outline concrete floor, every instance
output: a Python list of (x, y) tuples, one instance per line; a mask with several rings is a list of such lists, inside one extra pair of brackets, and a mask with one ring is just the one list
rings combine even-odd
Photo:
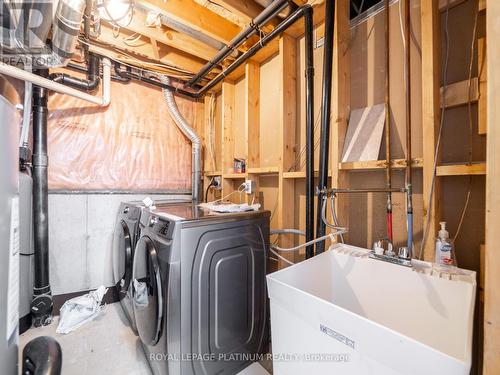
[[(99, 316), (93, 321), (66, 335), (55, 334), (59, 319), (57, 316), (50, 326), (39, 328), (32, 328), (20, 336), (19, 345), (21, 349), (31, 340), (39, 336), (50, 336), (56, 338), (63, 350), (62, 375), (69, 375), (152, 375), (138, 337), (134, 335), (129, 326), (119, 303), (115, 303), (104, 306)], [(258, 363), (254, 363), (237, 375), (270, 375), (267, 371)]]

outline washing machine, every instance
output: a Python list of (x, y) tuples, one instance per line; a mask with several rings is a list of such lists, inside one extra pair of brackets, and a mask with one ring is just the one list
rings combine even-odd
[[(113, 277), (119, 300), (130, 325), (135, 334), (137, 332), (134, 317), (130, 284), (131, 283), (132, 265), (135, 246), (140, 235), (140, 218), (143, 211), (147, 209), (142, 201), (133, 201), (131, 202), (122, 202), (120, 205), (114, 232), (113, 243)], [(172, 200), (163, 200), (154, 203), (156, 207), (161, 207), (172, 204), (179, 204), (186, 201)]]
[(189, 204), (159, 208), (153, 213), (146, 213), (141, 216), (142, 233), (135, 251), (132, 275), (134, 312), (137, 328), (146, 356), (155, 375), (225, 375), (236, 374), (249, 365), (267, 350), (269, 338), (268, 330), (266, 285), (265, 281), (267, 252), (269, 245), (269, 211), (264, 211), (224, 214), (206, 212), (194, 205)]

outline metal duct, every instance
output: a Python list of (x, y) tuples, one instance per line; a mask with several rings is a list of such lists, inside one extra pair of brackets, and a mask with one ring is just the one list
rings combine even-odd
[[(296, 7), (293, 7), (289, 6), (286, 8), (281, 12), (277, 15), (282, 19), (283, 19), (289, 16), (292, 12), (292, 11), (296, 9)], [(275, 0), (253, 0), (264, 8), (266, 8), (270, 6)]]
[(51, 63), (51, 67), (59, 67), (67, 65), (71, 58), (73, 53), (83, 17), (86, 0), (60, 0), (56, 11), (53, 23), (52, 43), (53, 55), (53, 62)]
[[(192, 143), (192, 200), (196, 203), (200, 203), (201, 172), (201, 142), (199, 137), (194, 130), (182, 115), (178, 108), (172, 91), (167, 89), (163, 89), (164, 97), (171, 117), (177, 126), (181, 131)], [(170, 85), (170, 79), (166, 76), (160, 74), (160, 79), (163, 84)]]
[[(198, 30), (194, 29), (171, 17), (161, 12), (156, 8), (145, 3), (137, 2), (135, 5), (135, 9), (139, 9), (145, 12), (149, 12), (158, 13), (161, 23), (165, 26), (177, 31), (188, 35), (199, 41), (208, 45), (218, 50), (222, 49), (225, 45), (221, 42), (209, 36)], [(236, 57), (238, 54), (233, 55)]]

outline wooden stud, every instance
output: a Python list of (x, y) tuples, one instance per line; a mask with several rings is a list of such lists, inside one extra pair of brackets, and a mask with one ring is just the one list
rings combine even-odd
[(245, 129), (247, 164), (248, 179), (255, 181), (255, 190), (253, 195), (247, 195), (247, 202), (250, 203), (254, 198), (258, 196), (259, 188), (259, 175), (255, 173), (260, 165), (260, 65), (254, 61), (248, 61), (245, 65), (245, 97), (244, 101), (245, 121)]
[[(330, 160), (332, 173), (332, 177), (331, 184), (333, 188), (347, 187), (349, 183), (349, 177), (348, 173), (339, 169), (349, 116), (350, 96), (350, 61), (349, 46), (351, 35), (349, 22), (350, 18), (350, 0), (338, 0), (335, 4), (335, 8), (333, 60), (332, 112)], [(347, 226), (349, 225), (349, 197), (345, 195), (336, 200), (337, 215), (341, 224)]]
[(422, 111), (423, 141), (423, 195), (424, 223), (429, 223), (426, 234), (426, 241), (424, 251), (424, 260), (432, 260), (434, 256), (434, 238), (436, 234), (439, 209), (440, 183), (439, 179), (435, 179), (434, 192), (430, 200), (429, 200), (434, 172), (435, 149), (440, 116), (440, 78), (439, 74), (441, 70), (440, 61), (440, 29), (439, 25), (440, 19), (438, 4), (433, 0), (421, 0), (422, 58)]
[(232, 179), (234, 171), (233, 169), (234, 149), (233, 118), (234, 118), (233, 114), (235, 97), (235, 86), (232, 82), (224, 81), (222, 85), (222, 135), (221, 166), (223, 175), (222, 184), (222, 195), (225, 196), (234, 190), (234, 185)]
[(486, 66), (487, 58), (487, 47), (486, 38), (479, 38), (478, 41), (478, 53), (479, 85), (478, 113), (478, 134), (482, 135), (486, 135), (487, 119), (487, 64)]
[(256, 167), (260, 167), (260, 145), (259, 141), (260, 137), (260, 113), (259, 109), (260, 83), (260, 65), (253, 61), (248, 61), (245, 66), (245, 123), (247, 152), (247, 168)]
[[(295, 158), (295, 140), (296, 118), (297, 96), (296, 88), (297, 80), (297, 41), (292, 37), (284, 33), (279, 40), (279, 67), (280, 75), (279, 79), (280, 89), (279, 100), (280, 116), (279, 121), (280, 137), (278, 141), (280, 145), (280, 159), (279, 172), (278, 223), (278, 228), (294, 228), (294, 192), (295, 188), (293, 180), (283, 178), (283, 173), (293, 162)], [(295, 238), (290, 235), (281, 236), (280, 243), (282, 247), (292, 247), (295, 243)], [(282, 255), (292, 261), (295, 259), (296, 253), (286, 253)], [(286, 262), (280, 261), (280, 267), (286, 266)]]
[[(500, 72), (497, 65), (500, 60), (500, 43), (488, 43), (488, 61), (487, 66), (488, 74), (487, 120), (487, 166), (486, 189), (486, 213), (485, 294), (484, 331), (484, 346), (483, 375), (493, 375), (500, 374), (500, 287), (500, 261), (499, 250), (500, 234), (499, 230), (500, 224), (500, 195), (498, 191), (500, 184), (500, 129), (498, 125), (500, 121)], [(495, 41), (500, 40), (500, 2), (496, 0), (488, 0), (486, 16), (486, 34), (489, 39)]]

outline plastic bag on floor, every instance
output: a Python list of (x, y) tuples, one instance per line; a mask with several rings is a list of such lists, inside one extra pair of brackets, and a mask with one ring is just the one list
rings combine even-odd
[(101, 310), (101, 302), (103, 297), (107, 290), (104, 286), (100, 286), (98, 289), (82, 296), (76, 297), (66, 301), (60, 310), (60, 320), (56, 332), (60, 334), (66, 334), (78, 328), (97, 317)]

